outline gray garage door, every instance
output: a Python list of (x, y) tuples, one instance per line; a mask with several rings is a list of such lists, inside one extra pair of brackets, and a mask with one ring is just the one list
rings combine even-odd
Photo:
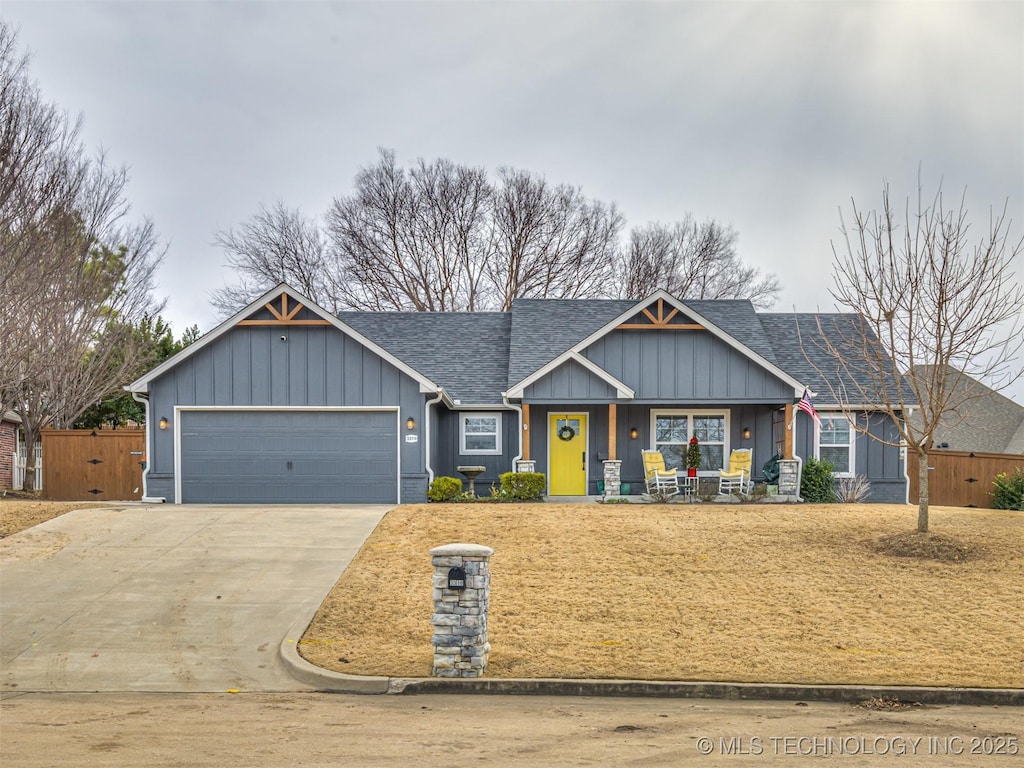
[(394, 412), (308, 411), (183, 411), (180, 418), (182, 501), (188, 503), (350, 503), (354, 502), (397, 503), (397, 418)]

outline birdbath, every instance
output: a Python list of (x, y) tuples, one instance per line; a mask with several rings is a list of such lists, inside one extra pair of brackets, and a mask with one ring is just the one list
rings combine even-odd
[(474, 482), (476, 477), (486, 471), (486, 467), (482, 466), (458, 466), (456, 469), (468, 479), (468, 495), (471, 497), (475, 497), (475, 493)]

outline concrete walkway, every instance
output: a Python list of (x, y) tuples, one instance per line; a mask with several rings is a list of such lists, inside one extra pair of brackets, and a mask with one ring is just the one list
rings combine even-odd
[(290, 626), (305, 627), (348, 563), (389, 507), (377, 505), (299, 507), (128, 505), (116, 508), (78, 510), (0, 541), (0, 691), (133, 691), (196, 692), (309, 690), (286, 671), (277, 654)]

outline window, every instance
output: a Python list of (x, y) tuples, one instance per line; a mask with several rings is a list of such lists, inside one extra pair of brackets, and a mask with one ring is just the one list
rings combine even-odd
[(501, 415), (497, 413), (463, 413), (460, 417), (460, 436), (461, 454), (500, 454), (501, 422)]
[(725, 467), (728, 413), (705, 411), (662, 411), (652, 413), (654, 441), (654, 448), (661, 451), (669, 468), (685, 469), (685, 455), (690, 437), (696, 436), (700, 444), (701, 452), (701, 462), (700, 471), (717, 471)]
[(819, 413), (821, 420), (821, 426), (818, 432), (817, 451), (817, 459), (832, 463), (836, 476), (851, 476), (855, 475), (854, 450), (856, 433), (846, 415)]

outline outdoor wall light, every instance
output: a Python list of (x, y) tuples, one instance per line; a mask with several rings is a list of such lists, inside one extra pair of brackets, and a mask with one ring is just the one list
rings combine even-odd
[(410, 416), (406, 421), (406, 425), (407, 429), (411, 431), (415, 429), (416, 423), (414, 418)]
[(632, 427), (629, 434), (631, 439), (635, 439), (634, 440), (638, 438), (638, 432), (637, 428), (633, 427)]
[(742, 435), (743, 435), (743, 439), (750, 439), (751, 435), (751, 431), (748, 427), (744, 427)]
[(161, 417), (159, 421), (159, 429), (166, 430), (168, 426), (168, 419), (165, 417)]

